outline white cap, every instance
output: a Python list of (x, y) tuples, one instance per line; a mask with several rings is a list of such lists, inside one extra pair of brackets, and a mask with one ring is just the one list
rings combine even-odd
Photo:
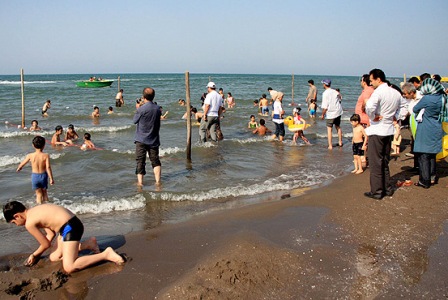
[(215, 89), (216, 87), (214, 82), (210, 82), (207, 84), (207, 88), (210, 88)]

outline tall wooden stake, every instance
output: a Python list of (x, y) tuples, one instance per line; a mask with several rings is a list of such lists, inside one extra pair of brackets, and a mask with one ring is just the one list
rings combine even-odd
[(22, 67), (21, 72), (21, 88), (22, 106), (22, 123), (21, 125), (23, 129), (25, 126), (25, 105), (24, 84), (24, 72)]
[(189, 73), (188, 70), (185, 74), (186, 95), (186, 103), (187, 123), (187, 146), (186, 150), (187, 158), (188, 161), (191, 161), (191, 112), (190, 107), (191, 103), (190, 98), (190, 90), (189, 77)]
[(118, 93), (120, 90), (120, 76), (118, 76)]
[(292, 104), (294, 104), (294, 74), (292, 74)]

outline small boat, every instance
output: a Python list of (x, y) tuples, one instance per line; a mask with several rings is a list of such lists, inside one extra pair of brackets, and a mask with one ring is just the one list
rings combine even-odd
[(87, 80), (83, 81), (79, 81), (75, 84), (79, 87), (88, 88), (94, 88), (109, 87), (115, 81), (111, 80)]

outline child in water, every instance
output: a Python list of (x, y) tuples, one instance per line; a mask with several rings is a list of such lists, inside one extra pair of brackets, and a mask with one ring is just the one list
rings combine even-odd
[(108, 111), (107, 115), (108, 114), (113, 114), (114, 112), (113, 107), (111, 106), (109, 106)]
[(258, 124), (255, 119), (255, 117), (256, 116), (252, 115), (250, 116), (250, 120), (248, 124), (248, 128), (250, 129), (254, 129), (258, 128)]
[[(303, 129), (307, 128), (306, 127), (306, 121), (302, 118), (300, 114), (301, 109), (299, 106), (298, 108), (294, 108), (293, 112), (294, 116), (294, 124), (297, 125), (303, 124)], [(293, 143), (296, 144), (299, 137), (307, 144), (309, 145), (310, 143), (308, 139), (304, 136), (303, 130), (299, 130), (295, 132), (293, 138)]]
[(265, 126), (265, 121), (264, 119), (260, 119), (260, 125), (256, 129), (252, 131), (254, 135), (258, 133), (259, 136), (264, 136), (268, 133), (269, 133), (273, 132)]
[(95, 145), (94, 144), (91, 140), (91, 134), (89, 133), (85, 133), (84, 136), (84, 143), (81, 147), (81, 150), (94, 149), (95, 149)]
[(55, 127), (55, 132), (52, 138), (51, 143), (53, 146), (58, 145), (66, 146), (69, 144), (66, 142), (62, 142), (60, 141), (60, 137), (63, 133), (63, 127), (60, 125), (59, 125)]
[(32, 120), (31, 125), (32, 126), (28, 129), (31, 131), (38, 131), (42, 130), (38, 125), (38, 121), (36, 120)]
[(74, 128), (74, 125), (70, 124), (69, 123), (66, 133), (65, 138), (65, 142), (70, 143), (68, 144), (73, 144), (73, 142), (79, 138), (79, 137)]
[(357, 114), (353, 114), (350, 119), (350, 123), (352, 124), (353, 128), (353, 134), (352, 143), (354, 163), (354, 170), (350, 173), (359, 174), (363, 173), (362, 162), (361, 157), (364, 156), (364, 152), (367, 148), (367, 144), (368, 138), (365, 132), (364, 128), (360, 123), (360, 116)]
[(98, 106), (94, 106), (93, 111), (91, 114), (91, 117), (95, 118), (100, 117), (99, 107)]
[(32, 172), (32, 187), (36, 194), (36, 201), (39, 205), (48, 200), (47, 187), (48, 189), (48, 180), (52, 186), (54, 182), (52, 171), (50, 164), (50, 159), (49, 154), (43, 152), (45, 145), (45, 137), (37, 136), (33, 138), (32, 142), (35, 152), (28, 154), (18, 167), (16, 171), (18, 172), (29, 162), (31, 162)]
[(308, 109), (309, 113), (309, 115), (311, 118), (315, 118), (316, 114), (317, 107), (316, 102), (313, 98), (310, 102)]

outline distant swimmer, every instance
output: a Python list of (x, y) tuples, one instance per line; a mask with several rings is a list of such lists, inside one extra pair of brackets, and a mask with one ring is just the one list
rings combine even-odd
[(50, 158), (49, 154), (43, 152), (45, 145), (45, 138), (40, 136), (36, 136), (32, 141), (33, 146), (36, 152), (28, 154), (25, 158), (19, 165), (16, 171), (18, 172), (29, 162), (31, 162), (32, 172), (31, 179), (32, 183), (32, 187), (36, 194), (36, 202), (39, 204), (48, 201), (48, 196), (47, 192), (48, 186), (48, 180), (52, 186), (54, 182), (52, 171), (50, 164)]
[(114, 112), (113, 107), (111, 106), (109, 106), (107, 114), (113, 114)]
[(250, 129), (254, 129), (258, 128), (258, 124), (255, 119), (255, 116), (253, 115), (250, 116), (250, 121), (248, 123), (248, 128)]
[(81, 147), (81, 150), (94, 149), (95, 149), (95, 145), (94, 144), (91, 140), (91, 134), (86, 132), (84, 135), (84, 143)]
[(48, 117), (48, 116), (47, 112), (49, 108), (50, 110), (51, 104), (51, 100), (48, 99), (43, 106), (42, 111), (42, 117)]
[(98, 106), (94, 106), (93, 111), (91, 114), (91, 117), (96, 118), (100, 117), (99, 107)]
[(38, 131), (42, 130), (42, 128), (38, 126), (38, 121), (36, 120), (32, 120), (31, 125), (29, 129), (31, 131)]
[(79, 138), (79, 137), (75, 130), (74, 125), (70, 124), (69, 123), (66, 133), (65, 138), (65, 142), (71, 144)]

